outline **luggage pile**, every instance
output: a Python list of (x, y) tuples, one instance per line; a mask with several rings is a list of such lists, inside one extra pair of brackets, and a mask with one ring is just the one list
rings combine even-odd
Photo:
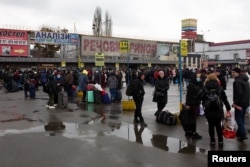
[(88, 103), (92, 103), (99, 104), (103, 103), (104, 104), (110, 104), (111, 102), (111, 100), (109, 94), (104, 90), (103, 90), (99, 84), (88, 84), (87, 88), (86, 97), (88, 99), (86, 99)]

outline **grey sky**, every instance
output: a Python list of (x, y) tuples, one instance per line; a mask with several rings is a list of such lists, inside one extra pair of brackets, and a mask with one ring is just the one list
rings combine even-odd
[(0, 27), (7, 27), (13, 25), (35, 27), (41, 27), (42, 25), (57, 26), (73, 30), (75, 22), (78, 33), (87, 33), (91, 34), (92, 30), (92, 23), (94, 12), (97, 6), (101, 8), (103, 19), (107, 10), (113, 21), (113, 36), (141, 37), (147, 39), (163, 39), (171, 41), (178, 41), (181, 37), (181, 19), (192, 18), (197, 19), (198, 29), (197, 33), (205, 32), (205, 39), (212, 42), (220, 42), (250, 39), (249, 27), (250, 21), (249, 13), (250, 0), (244, 0), (163, 0), (128, 0), (124, 1), (118, 0), (72, 0), (68, 1), (62, 0), (1, 0), (0, 3), (1, 8), (0, 12), (1, 16), (1, 20)]

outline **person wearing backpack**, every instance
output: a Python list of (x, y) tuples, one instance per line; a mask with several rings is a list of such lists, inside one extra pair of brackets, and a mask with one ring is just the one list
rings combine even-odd
[(247, 75), (241, 73), (241, 69), (239, 68), (234, 68), (232, 71), (232, 77), (236, 79), (234, 80), (233, 85), (233, 102), (232, 107), (236, 108), (235, 109), (235, 119), (238, 127), (237, 130), (236, 135), (239, 141), (243, 142), (241, 141), (248, 139), (246, 134), (246, 130), (244, 126), (245, 122), (245, 118), (246, 110), (249, 105), (249, 98), (250, 100), (249, 93), (249, 83), (248, 81), (249, 79)]
[(205, 108), (205, 117), (207, 118), (208, 124), (208, 128), (210, 139), (210, 146), (214, 146), (216, 142), (215, 137), (215, 132), (214, 130), (216, 129), (218, 139), (219, 147), (223, 147), (223, 142), (222, 125), (221, 123), (224, 117), (223, 104), (225, 105), (227, 112), (230, 112), (231, 108), (231, 107), (228, 101), (227, 96), (222, 86), (220, 86), (219, 81), (217, 77), (214, 73), (210, 73), (207, 77), (204, 83), (204, 87), (201, 91), (198, 96), (202, 101), (204, 103), (202, 103)]

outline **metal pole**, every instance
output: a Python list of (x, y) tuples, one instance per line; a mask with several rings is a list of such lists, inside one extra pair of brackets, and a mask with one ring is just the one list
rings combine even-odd
[(180, 112), (182, 109), (182, 67), (181, 54), (180, 50), (181, 42), (179, 42), (178, 54), (179, 66), (179, 71), (180, 77), (179, 78), (180, 92), (179, 91), (180, 95)]

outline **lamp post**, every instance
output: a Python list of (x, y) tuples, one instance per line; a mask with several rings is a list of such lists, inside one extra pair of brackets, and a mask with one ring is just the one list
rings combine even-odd
[(202, 67), (202, 62), (205, 62), (203, 61), (208, 59), (206, 59), (205, 50), (205, 39), (204, 38), (206, 33), (210, 32), (210, 30), (205, 31), (201, 30), (201, 32), (203, 36), (203, 41), (202, 39), (203, 43), (202, 54), (201, 58), (201, 62), (200, 66)]
[[(97, 20), (96, 24), (93, 24), (92, 29), (97, 31), (96, 35), (99, 37), (101, 36), (100, 41), (100, 54), (102, 54), (102, 35), (103, 37), (102, 32), (103, 32), (102, 29), (102, 25), (106, 23), (106, 24), (110, 21), (111, 23), (111, 20), (106, 20), (103, 22), (102, 23), (101, 18), (98, 19), (100, 20)], [(100, 66), (99, 73), (99, 81), (101, 85), (102, 66)], [(105, 30), (106, 32), (107, 30), (107, 25)], [(106, 35), (107, 37), (107, 32)]]

